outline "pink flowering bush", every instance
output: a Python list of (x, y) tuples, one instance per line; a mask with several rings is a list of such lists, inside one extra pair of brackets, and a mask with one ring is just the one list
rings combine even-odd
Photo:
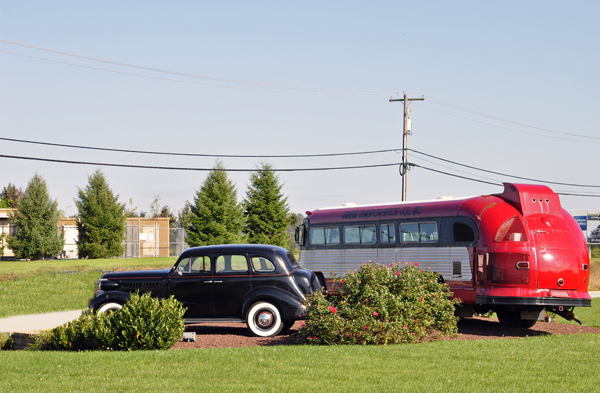
[(325, 296), (320, 292), (312, 295), (307, 301), (307, 320), (300, 330), (300, 335), (303, 342), (313, 344), (384, 344), (418, 342), (437, 338), (457, 332), (457, 319), (454, 315), (454, 306), (459, 302), (450, 299), (451, 293), (445, 284), (438, 282), (439, 276), (433, 272), (422, 270), (410, 263), (393, 263), (388, 266), (368, 262), (359, 269), (342, 277), (334, 277), (334, 284), (337, 289), (337, 296)]

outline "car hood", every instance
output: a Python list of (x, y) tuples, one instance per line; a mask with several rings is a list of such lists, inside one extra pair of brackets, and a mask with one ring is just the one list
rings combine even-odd
[(152, 278), (157, 279), (163, 278), (168, 275), (171, 270), (170, 268), (168, 269), (145, 270), (137, 271), (129, 271), (119, 272), (107, 273), (102, 276), (103, 279), (115, 280), (122, 279), (137, 279), (135, 278), (144, 279), (148, 279)]

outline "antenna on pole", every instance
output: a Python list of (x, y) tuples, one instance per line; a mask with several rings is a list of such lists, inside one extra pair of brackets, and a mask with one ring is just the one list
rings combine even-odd
[(395, 102), (400, 101), (404, 102), (403, 130), (403, 143), (402, 147), (403, 153), (403, 159), (402, 164), (400, 168), (400, 173), (402, 177), (402, 201), (407, 201), (407, 173), (408, 169), (407, 154), (407, 137), (411, 130), (411, 125), (412, 121), (408, 116), (408, 103), (411, 101), (424, 101), (424, 97), (420, 98), (407, 98), (406, 92), (403, 99), (394, 99), (390, 97), (389, 102)]

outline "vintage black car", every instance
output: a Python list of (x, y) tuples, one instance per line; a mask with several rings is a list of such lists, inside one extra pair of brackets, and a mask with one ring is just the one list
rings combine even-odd
[(303, 319), (304, 309), (303, 300), (313, 292), (326, 290), (323, 274), (301, 268), (292, 254), (284, 248), (266, 245), (220, 245), (191, 248), (183, 252), (171, 269), (107, 273), (103, 275), (98, 283), (95, 296), (89, 303), (89, 309), (99, 312), (117, 311), (129, 298), (131, 292), (151, 292), (154, 297), (166, 298), (172, 295), (187, 308), (184, 317), (186, 323), (217, 322), (246, 322), (249, 329), (255, 336), (270, 337), (287, 330), (299, 319)]

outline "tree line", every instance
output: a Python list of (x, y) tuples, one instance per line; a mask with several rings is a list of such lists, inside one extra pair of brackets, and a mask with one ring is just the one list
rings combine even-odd
[[(178, 225), (185, 228), (187, 236), (186, 242), (191, 246), (244, 243), (269, 244), (290, 248), (294, 247), (290, 229), (296, 225), (297, 216), (289, 211), (287, 199), (282, 192), (282, 186), (272, 164), (265, 162), (259, 163), (255, 172), (250, 174), (250, 184), (242, 201), (238, 201), (237, 188), (229, 177), (222, 161), (217, 160), (193, 198), (193, 202), (187, 201), (176, 218), (167, 206), (160, 207), (160, 198), (156, 195), (150, 209), (153, 217), (170, 217), (171, 226)], [(64, 245), (64, 234), (59, 229), (60, 215), (57, 202), (50, 197), (46, 182), (41, 175), (35, 173), (24, 191), (10, 183), (0, 191), (0, 207), (16, 209), (8, 214), (14, 232), (7, 237), (7, 245), (14, 253), (16, 258), (37, 260), (57, 257), (62, 252)], [(103, 172), (99, 168), (88, 177), (88, 183), (83, 189), (79, 188), (75, 200), (79, 233), (78, 250), (80, 258), (109, 258), (124, 254), (124, 240), (127, 218), (136, 215), (131, 199), (129, 205), (119, 202), (119, 195), (114, 194)]]

